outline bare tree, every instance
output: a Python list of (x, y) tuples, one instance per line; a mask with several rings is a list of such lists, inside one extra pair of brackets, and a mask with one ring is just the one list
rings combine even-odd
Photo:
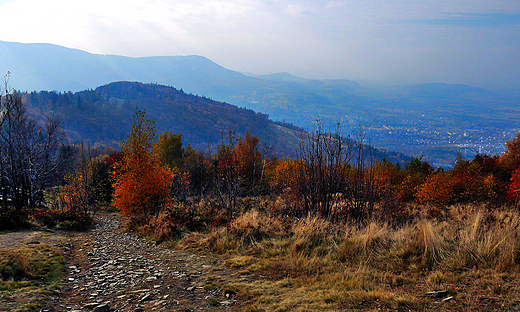
[(317, 119), (315, 125), (314, 132), (304, 135), (300, 143), (298, 159), (301, 163), (298, 174), (297, 181), (298, 192), (303, 200), (304, 212), (314, 212), (324, 217), (333, 219), (346, 218), (359, 222), (365, 220), (372, 215), (376, 198), (376, 187), (373, 172), (369, 169), (375, 162), (375, 149), (365, 144), (365, 132), (362, 126), (350, 136), (346, 137), (341, 134), (341, 122), (337, 123), (333, 132), (325, 131), (319, 119)]
[(239, 172), (237, 157), (235, 152), (235, 148), (239, 140), (235, 131), (229, 128), (227, 131), (222, 131), (222, 143), (219, 147), (217, 153), (217, 165), (218, 163), (217, 174), (215, 175), (214, 188), (221, 207), (225, 208), (229, 215), (232, 216), (237, 213), (237, 206), (238, 198), (243, 194), (243, 180)]
[(63, 133), (61, 129), (60, 119), (49, 117), (42, 125), (29, 116), (26, 108), (19, 94), (8, 89), (8, 75), (5, 81), (5, 88), (0, 95), (0, 185), (2, 189), (2, 209), (7, 210), (12, 206), (18, 212), (27, 207), (35, 207), (41, 204), (43, 197), (43, 189), (51, 183), (52, 177), (57, 167), (57, 153)]
[(314, 211), (324, 217), (330, 218), (334, 217), (335, 212), (333, 209), (340, 199), (340, 194), (344, 193), (347, 186), (346, 176), (350, 162), (353, 156), (352, 141), (342, 136), (341, 133), (340, 122), (337, 123), (334, 132), (329, 132), (325, 131), (320, 120), (316, 119), (314, 133), (306, 134), (302, 139), (299, 146), (299, 158), (302, 162), (298, 175), (298, 184), (299, 192), (303, 197), (305, 211), (309, 212)]
[(366, 144), (366, 131), (360, 122), (358, 129), (355, 130), (352, 136), (352, 144), (354, 156), (344, 195), (346, 207), (346, 215), (355, 221), (360, 222), (372, 216), (377, 196), (376, 191), (377, 189), (373, 170), (368, 170), (375, 164), (376, 160), (375, 149)]

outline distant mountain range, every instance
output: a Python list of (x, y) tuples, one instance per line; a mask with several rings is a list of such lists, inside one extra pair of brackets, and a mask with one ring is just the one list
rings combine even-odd
[(346, 135), (360, 124), (367, 128), (367, 135), (372, 145), (386, 149), (399, 151), (414, 155), (422, 155), (433, 163), (449, 164), (458, 152), (469, 157), (477, 152), (498, 153), (502, 151), (504, 142), (513, 137), (520, 128), (520, 101), (518, 97), (506, 96), (470, 86), (437, 83), (390, 87), (364, 85), (347, 80), (316, 80), (297, 77), (284, 73), (265, 75), (244, 74), (227, 69), (201, 56), (146, 57), (136, 58), (108, 55), (99, 55), (48, 44), (21, 44), (0, 41), (0, 73), (11, 72), (10, 85), (19, 90), (41, 90), (76, 91), (92, 89), (115, 81), (134, 81), (172, 86), (187, 93), (195, 94), (267, 114), (274, 120), (284, 121), (310, 130), (317, 116), (326, 124), (332, 126), (337, 120), (341, 120)]

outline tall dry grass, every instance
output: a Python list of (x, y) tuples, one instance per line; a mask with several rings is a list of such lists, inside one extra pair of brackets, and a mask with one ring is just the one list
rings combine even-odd
[[(204, 239), (199, 240), (198, 247), (203, 246), (220, 253), (238, 253), (247, 250), (257, 250), (262, 248), (256, 244), (271, 239), (282, 239), (289, 236), (289, 231), (287, 226), (281, 218), (274, 217), (264, 213), (260, 213), (257, 209), (253, 209), (242, 214), (233, 220), (226, 226), (214, 228), (208, 233)], [(198, 234), (189, 234), (179, 245), (187, 244), (191, 247), (195, 247), (191, 236)]]
[[(373, 220), (362, 225), (351, 223), (336, 223), (311, 215), (301, 219), (280, 219), (254, 209), (239, 216), (228, 225), (183, 241), (187, 244), (195, 244), (230, 256), (226, 262), (229, 266), (240, 269), (239, 274), (257, 273), (270, 279), (242, 285), (251, 293), (261, 293), (253, 299), (254, 307), (260, 310), (298, 310), (305, 306), (309, 310), (375, 309), (394, 310), (422, 309), (425, 301), (406, 295), (400, 288), (421, 292), (426, 288), (445, 287), (446, 283), (455, 283), (457, 271), (464, 277), (465, 272), (494, 272), (495, 276), (515, 276), (520, 270), (520, 212), (509, 209), (491, 210), (483, 206), (455, 206), (446, 210), (441, 218), (427, 218), (422, 214), (417, 214), (417, 218), (406, 223), (397, 225), (379, 220)], [(292, 285), (281, 286), (280, 280)]]
[(496, 268), (502, 271), (517, 269), (520, 262), (520, 214), (515, 211), (500, 211), (490, 212), (481, 210), (462, 221), (458, 229), (457, 238), (454, 243), (455, 245), (450, 260), (451, 267), (457, 269), (461, 269), (475, 266), (485, 268)]
[(375, 220), (363, 225), (348, 223), (333, 223), (322, 218), (310, 215), (299, 220), (283, 220), (255, 210), (248, 211), (236, 218), (227, 226), (214, 229), (200, 242), (216, 252), (229, 252), (235, 250), (237, 254), (246, 250), (255, 252), (258, 257), (266, 256), (286, 262), (292, 262), (291, 267), (298, 268), (305, 264), (319, 263), (323, 266), (333, 266), (337, 263), (368, 266), (384, 270), (395, 270), (414, 271), (474, 268), (495, 268), (504, 271), (520, 269), (520, 212), (513, 210), (491, 210), (480, 207), (468, 206), (466, 210), (458, 205), (448, 210), (445, 218), (441, 220), (421, 218), (398, 226)]

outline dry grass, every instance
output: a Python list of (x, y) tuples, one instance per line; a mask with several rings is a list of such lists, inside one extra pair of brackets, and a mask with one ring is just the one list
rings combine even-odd
[(282, 239), (289, 236), (289, 232), (280, 219), (260, 213), (256, 210), (251, 210), (241, 215), (235, 219), (226, 227), (214, 228), (204, 239), (200, 239), (199, 234), (191, 233), (182, 240), (179, 246), (182, 248), (188, 246), (194, 248), (207, 247), (216, 252), (221, 253), (229, 253), (242, 252), (246, 250), (250, 251), (254, 250), (258, 252), (263, 247), (257, 246), (261, 243), (273, 239)]
[[(60, 250), (56, 245), (63, 243), (62, 237), (45, 235), (45, 234), (35, 236), (28, 232), (27, 236), (33, 239), (26, 241), (22, 232), (19, 232), (17, 236), (22, 236), (15, 241), (10, 242), (12, 235), (8, 234), (0, 235), (0, 311), (38, 311), (40, 306), (46, 302), (48, 295), (54, 292), (54, 290), (59, 284), (64, 273), (64, 259)], [(38, 236), (38, 240), (34, 239)]]
[(457, 230), (457, 239), (452, 243), (455, 245), (449, 263), (453, 269), (462, 269), (475, 266), (483, 268), (496, 268), (500, 271), (518, 270), (518, 266), (520, 263), (520, 216), (517, 212), (509, 211), (488, 212), (478, 211), (461, 222), (460, 226)]
[[(198, 234), (199, 245), (229, 256), (226, 265), (239, 269), (239, 275), (250, 274), (261, 276), (245, 282), (235, 280), (226, 282), (238, 290), (249, 303), (249, 311), (334, 311), (346, 309), (421, 310), (432, 301), (420, 294), (437, 289), (450, 289), (449, 294), (460, 300), (450, 302), (458, 309), (469, 309), (482, 305), (492, 309), (497, 303), (510, 305), (517, 301), (520, 306), (520, 297), (514, 293), (520, 288), (514, 284), (519, 280), (520, 264), (520, 213), (510, 210), (500, 210), (490, 211), (482, 207), (469, 207), (465, 211), (460, 205), (448, 210), (442, 220), (422, 218), (396, 227), (381, 221), (373, 221), (363, 225), (333, 223), (317, 217), (311, 216), (295, 221), (289, 229), (279, 220), (253, 210), (239, 217), (229, 225), (206, 234)], [(496, 297), (500, 299), (482, 302), (487, 296)], [(474, 292), (475, 298), (466, 297), (468, 291)], [(192, 244), (189, 239), (185, 239), (185, 243)]]

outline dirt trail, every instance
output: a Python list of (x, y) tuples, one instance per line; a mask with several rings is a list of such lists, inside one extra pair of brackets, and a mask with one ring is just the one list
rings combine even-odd
[(230, 273), (222, 269), (219, 261), (205, 256), (197, 255), (188, 252), (169, 249), (153, 244), (121, 230), (120, 216), (106, 214), (98, 216), (98, 223), (94, 229), (86, 233), (74, 234), (66, 247), (71, 257), (67, 264), (68, 281), (61, 293), (59, 304), (49, 308), (48, 311), (94, 311), (98, 312), (109, 311), (169, 311), (234, 310), (238, 309), (237, 302), (231, 298), (224, 297), (220, 288), (202, 287), (206, 281), (218, 279)]

